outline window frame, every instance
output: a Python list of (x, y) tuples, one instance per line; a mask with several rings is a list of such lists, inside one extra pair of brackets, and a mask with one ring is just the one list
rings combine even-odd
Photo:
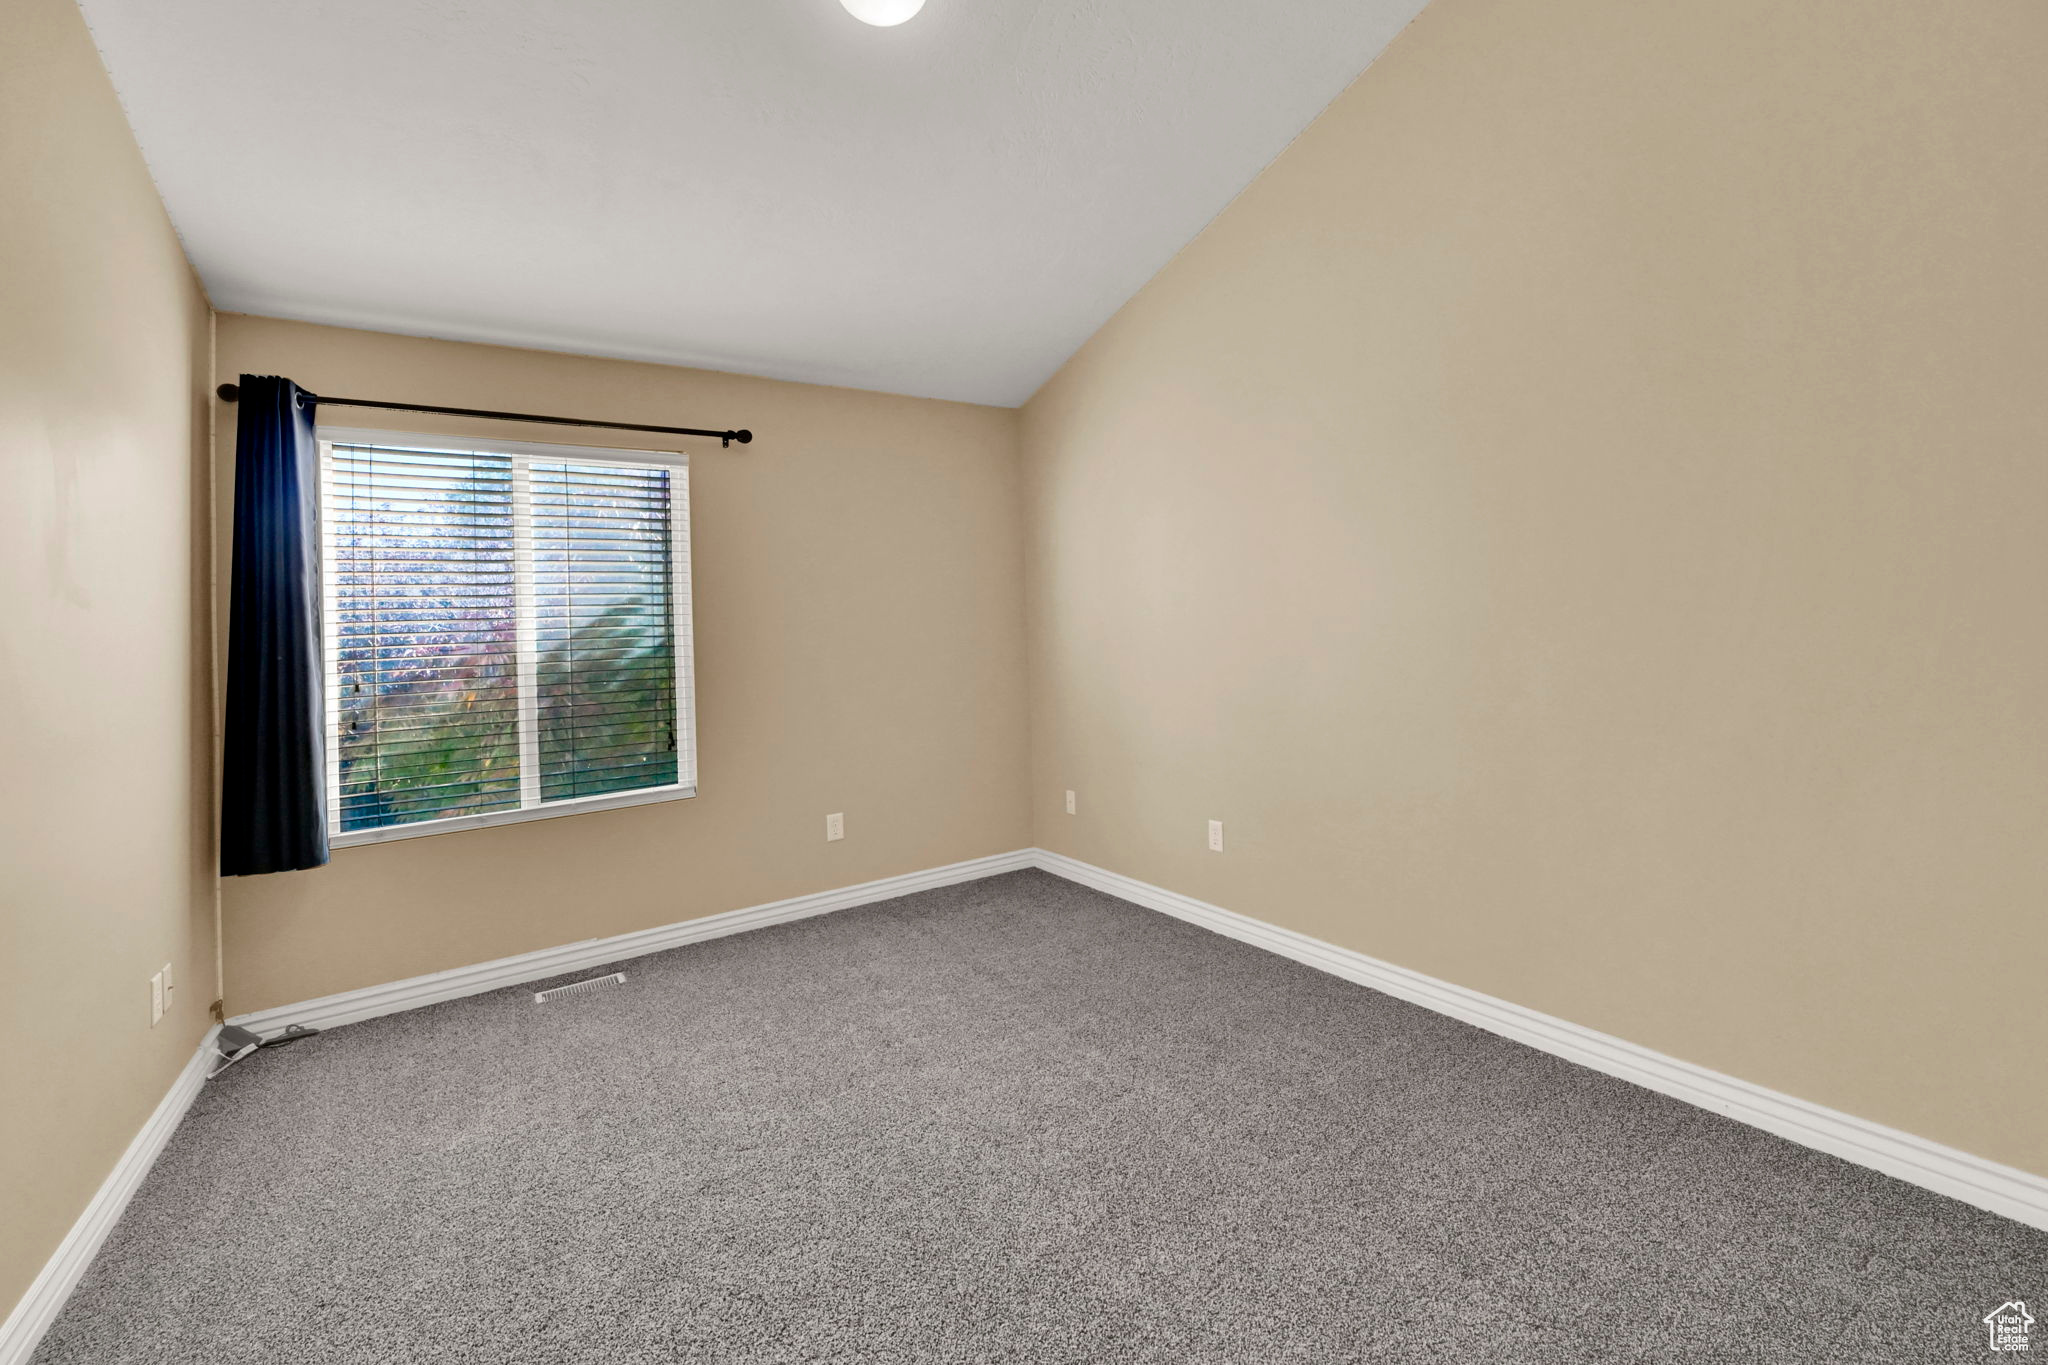
[[(684, 452), (559, 444), (324, 425), (316, 428), (319, 468), (322, 629), (322, 677), (326, 764), (323, 798), (330, 848), (344, 848), (691, 798), (698, 794), (692, 578), (690, 556), (688, 455)], [(337, 678), (339, 630), (337, 549), (328, 514), (333, 488), (330, 448), (334, 443), (508, 456), (515, 464), (513, 547), (521, 760), (521, 805), (514, 809), (483, 812), (348, 831), (340, 830), (340, 702)], [(679, 476), (671, 480), (670, 535), (677, 718), (678, 783), (539, 803), (536, 607), (533, 585), (531, 483), (525, 468), (535, 461), (667, 466)]]

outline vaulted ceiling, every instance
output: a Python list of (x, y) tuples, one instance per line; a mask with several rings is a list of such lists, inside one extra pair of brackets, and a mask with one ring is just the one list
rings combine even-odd
[(1019, 404), (1305, 126), (1421, 8), (1421, 0), (935, 0), (900, 28), (868, 28), (825, 0), (83, 0), (83, 6), (179, 233), (218, 308), (443, 337), (618, 356), (992, 404)]

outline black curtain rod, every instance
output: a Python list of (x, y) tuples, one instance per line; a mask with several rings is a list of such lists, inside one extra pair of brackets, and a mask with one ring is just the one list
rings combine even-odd
[[(569, 426), (636, 431), (673, 435), (716, 437), (728, 448), (733, 442), (748, 444), (754, 437), (749, 429), (715, 430), (581, 419), (510, 412), (342, 398), (308, 394), (318, 405), (345, 406)], [(239, 399), (239, 385), (224, 382), (217, 389), (218, 397), (233, 403)]]

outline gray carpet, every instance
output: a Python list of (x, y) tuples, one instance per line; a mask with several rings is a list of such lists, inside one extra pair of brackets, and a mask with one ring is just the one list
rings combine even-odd
[(627, 986), (541, 1007), (521, 988), (357, 1025), (252, 1058), (206, 1089), (35, 1358), (39, 1365), (465, 1362), (1251, 1362), (1986, 1361), (1981, 1315), (2011, 1297), (2048, 1301), (2048, 1237), (1039, 872), (1026, 872), (707, 943), (626, 964)]

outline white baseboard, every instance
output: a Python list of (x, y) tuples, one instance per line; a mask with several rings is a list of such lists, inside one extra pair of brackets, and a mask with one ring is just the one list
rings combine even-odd
[[(294, 1022), (327, 1028), (651, 953), (682, 945), (1031, 867), (1179, 918), (1597, 1070), (2034, 1227), (2048, 1231), (2048, 1179), (1657, 1053), (1644, 1047), (1049, 851), (1030, 848), (608, 938), (582, 942), (240, 1016), (232, 1021), (260, 1031)], [(0, 1365), (24, 1365), (202, 1087), (214, 1055), (212, 1029), (44, 1269), (0, 1328)]]
[(25, 1365), (202, 1088), (216, 1055), (211, 1042), (219, 1028), (210, 1027), (196, 1050), (43, 1269), (0, 1327), (0, 1365)]
[(1036, 853), (1028, 848), (606, 938), (593, 939), (236, 1016), (229, 1022), (262, 1032), (292, 1024), (325, 1029), (653, 953), (692, 943), (1032, 867)]
[[(608, 938), (594, 939), (239, 1016), (230, 1021), (261, 1032), (293, 1023), (329, 1028), (709, 939), (1035, 866), (1035, 850), (1019, 850)], [(0, 1330), (0, 1365), (25, 1365), (203, 1085), (217, 1055), (212, 1043), (218, 1028), (209, 1029), (198, 1050)]]
[(2048, 1230), (2048, 1179), (1662, 1054), (1646, 1047), (1297, 933), (1047, 850), (1037, 850), (1037, 866), (1069, 880), (1192, 923), (1468, 1023), (1570, 1061), (1737, 1120), (1806, 1146), (2040, 1229)]

